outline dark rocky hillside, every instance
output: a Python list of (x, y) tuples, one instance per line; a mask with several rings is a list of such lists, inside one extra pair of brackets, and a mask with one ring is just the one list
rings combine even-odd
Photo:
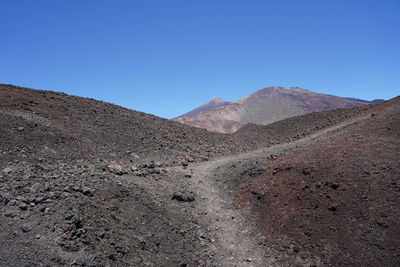
[(0, 266), (289, 266), (399, 266), (400, 247), (396, 238), (399, 233), (398, 215), (399, 153), (399, 97), (381, 104), (302, 115), (260, 127), (248, 127), (233, 135), (210, 132), (103, 102), (49, 91), (41, 91), (2, 84), (0, 91)]
[(326, 128), (334, 126), (355, 116), (360, 116), (369, 112), (373, 107), (373, 105), (366, 105), (358, 107), (341, 109), (319, 112), (315, 112), (303, 115), (291, 117), (284, 120), (278, 121), (265, 126), (252, 127), (249, 131), (245, 127), (232, 135), (232, 139), (247, 144), (246, 147), (255, 149), (262, 147), (267, 147), (275, 144), (297, 140)]
[(197, 157), (202, 155), (226, 153), (230, 150), (219, 145), (228, 141), (227, 136), (220, 134), (213, 134), (201, 129), (191, 127), (143, 113), (122, 108), (115, 105), (91, 99), (69, 96), (65, 94), (48, 91), (39, 91), (8, 85), (0, 85), (0, 125), (1, 137), (0, 142), (3, 152), (10, 156), (22, 158), (27, 157), (31, 160), (35, 158), (67, 159), (72, 160), (105, 158), (110, 159), (130, 158), (138, 161), (161, 158), (167, 156), (172, 161), (179, 161), (189, 154)]

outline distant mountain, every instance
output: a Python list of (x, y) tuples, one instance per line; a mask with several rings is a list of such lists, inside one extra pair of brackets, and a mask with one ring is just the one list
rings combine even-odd
[(369, 101), (373, 104), (377, 104), (381, 103), (385, 101), (384, 99), (375, 99), (371, 101)]
[(202, 112), (211, 110), (227, 105), (231, 103), (231, 102), (226, 101), (218, 97), (214, 97), (204, 104), (197, 108), (187, 113), (180, 116), (181, 117), (187, 116), (189, 117), (194, 116)]
[(297, 87), (292, 87), (287, 89), (282, 87), (269, 87), (257, 91), (250, 95), (235, 102), (227, 102), (218, 98), (214, 98), (205, 104), (185, 114), (174, 119), (179, 122), (193, 126), (206, 129), (210, 131), (226, 133), (232, 133), (249, 123), (260, 125), (264, 125), (287, 118), (313, 112), (323, 111), (341, 108), (346, 108), (381, 102), (381, 100), (368, 101), (357, 99), (340, 97), (317, 93)]

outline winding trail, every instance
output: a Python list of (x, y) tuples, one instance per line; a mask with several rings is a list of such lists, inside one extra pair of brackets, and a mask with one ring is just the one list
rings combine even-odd
[(280, 144), (236, 155), (222, 157), (214, 160), (190, 165), (193, 177), (187, 185), (189, 190), (196, 194), (195, 211), (211, 238), (211, 247), (214, 251), (213, 262), (219, 266), (278, 266), (273, 256), (277, 253), (261, 245), (264, 237), (259, 234), (243, 213), (236, 208), (233, 202), (232, 189), (240, 183), (240, 172), (252, 166), (266, 166), (269, 155), (284, 155), (306, 149), (310, 149), (316, 145), (320, 145), (326, 142), (343, 128), (367, 118), (367, 115), (362, 115), (328, 128), (323, 129), (313, 134), (292, 142)]

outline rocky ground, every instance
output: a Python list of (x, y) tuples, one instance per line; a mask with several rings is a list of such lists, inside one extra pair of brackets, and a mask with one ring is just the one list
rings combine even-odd
[(212, 133), (106, 103), (47, 91), (40, 91), (5, 85), (0, 85), (0, 266), (311, 266), (354, 266), (399, 265), (400, 246), (397, 240), (400, 228), (396, 219), (399, 215), (399, 119), (400, 99), (373, 106), (309, 114), (234, 135)]

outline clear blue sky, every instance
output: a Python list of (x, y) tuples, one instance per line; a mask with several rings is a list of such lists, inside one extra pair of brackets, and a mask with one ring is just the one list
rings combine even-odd
[(237, 100), (261, 88), (278, 85), (286, 87), (297, 86), (323, 93), (367, 99), (382, 98), (388, 99), (400, 94), (400, 0), (188, 0), (106, 0), (1, 0), (0, 5), (0, 31), (2, 39), (0, 43), (0, 82), (42, 89), (49, 89), (102, 100), (168, 118), (187, 112), (215, 95), (230, 101)]

